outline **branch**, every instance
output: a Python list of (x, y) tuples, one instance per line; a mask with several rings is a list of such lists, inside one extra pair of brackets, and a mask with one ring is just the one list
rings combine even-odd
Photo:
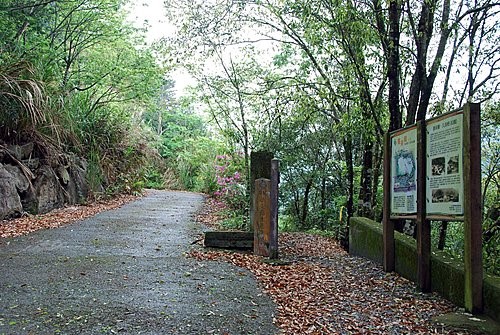
[(43, 7), (47, 5), (59, 1), (57, 0), (46, 0), (48, 1), (43, 1), (39, 3), (22, 5), (16, 6), (6, 6), (0, 7), (0, 10), (17, 11), (26, 9), (30, 8), (33, 10), (32, 11), (37, 7)]
[(116, 68), (115, 68), (110, 71), (106, 73), (93, 83), (89, 86), (85, 87), (79, 87), (77, 86), (73, 87), (73, 89), (81, 92), (86, 91), (93, 88), (94, 87), (99, 83), (100, 83), (102, 79), (103, 79), (112, 73)]
[(498, 6), (500, 6), (500, 2), (494, 2), (492, 3), (488, 3), (480, 7), (470, 9), (457, 18), (456, 22), (458, 23), (459, 22), (467, 16), (471, 14), (472, 14), (488, 9)]

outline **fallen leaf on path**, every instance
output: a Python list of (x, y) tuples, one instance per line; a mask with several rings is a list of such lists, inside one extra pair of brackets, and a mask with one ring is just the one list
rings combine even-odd
[(4, 220), (0, 221), (0, 238), (15, 237), (25, 235), (38, 230), (55, 228), (81, 220), (93, 216), (98, 213), (120, 207), (125, 204), (138, 198), (137, 196), (127, 195), (121, 195), (111, 199), (96, 202), (86, 205), (70, 206), (57, 209), (45, 214), (35, 215), (30, 215), (15, 219), (9, 220)]
[[(431, 321), (433, 316), (450, 312), (456, 309), (454, 305), (434, 294), (421, 294), (414, 284), (394, 273), (385, 273), (379, 265), (365, 259), (349, 256), (334, 239), (303, 233), (279, 233), (279, 255), (286, 265), (264, 263), (262, 258), (252, 254), (195, 248), (187, 255), (197, 260), (224, 261), (249, 270), (253, 273), (264, 291), (276, 302), (278, 312), (274, 322), (284, 334), (468, 334), (464, 332), (438, 326)], [(214, 220), (216, 209), (206, 210), (208, 217), (203, 219), (203, 213), (198, 216), (198, 222), (209, 221), (214, 228), (218, 224)]]

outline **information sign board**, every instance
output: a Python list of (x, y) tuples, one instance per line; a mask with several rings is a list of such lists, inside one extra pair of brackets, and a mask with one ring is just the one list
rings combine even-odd
[(463, 199), (464, 195), (463, 178), (463, 113), (455, 113), (442, 118), (427, 121), (426, 152), (426, 176), (426, 214), (463, 215)]
[(391, 212), (398, 214), (412, 214), (417, 212), (417, 167), (416, 163), (417, 153), (417, 130), (415, 126), (396, 133), (391, 136)]

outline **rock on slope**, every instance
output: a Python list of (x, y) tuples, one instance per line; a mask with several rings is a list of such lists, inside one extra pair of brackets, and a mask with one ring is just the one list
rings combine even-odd
[(88, 186), (86, 180), (87, 163), (74, 155), (65, 155), (56, 162), (50, 161), (36, 157), (33, 142), (22, 145), (16, 145), (8, 146), (0, 145), (0, 220), (19, 216), (26, 212), (33, 214), (44, 213), (67, 204), (84, 203), (88, 194)]

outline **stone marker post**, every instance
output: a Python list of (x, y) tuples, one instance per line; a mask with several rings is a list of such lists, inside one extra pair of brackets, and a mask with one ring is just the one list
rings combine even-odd
[(261, 178), (255, 181), (255, 189), (253, 201), (254, 205), (254, 218), (253, 222), (254, 236), (254, 253), (255, 255), (268, 257), (270, 253), (270, 243), (271, 225), (270, 227), (271, 219), (270, 200), (271, 186), (271, 182), (269, 179)]

